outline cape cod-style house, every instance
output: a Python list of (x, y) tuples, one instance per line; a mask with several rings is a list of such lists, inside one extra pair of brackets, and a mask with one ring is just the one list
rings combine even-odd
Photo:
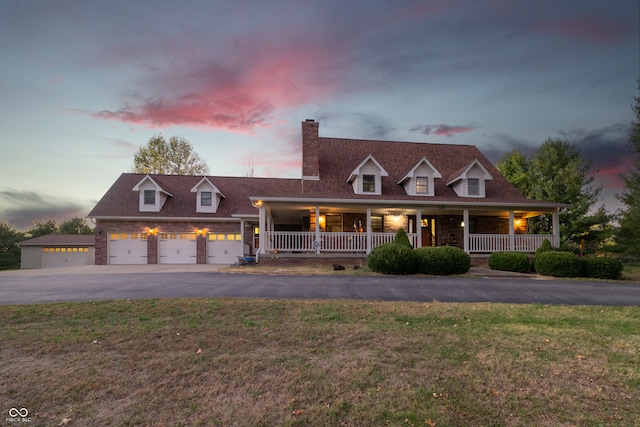
[[(509, 250), (533, 253), (546, 238), (556, 246), (559, 242), (559, 209), (564, 205), (524, 198), (475, 146), (363, 140), (319, 137), (319, 123), (308, 119), (302, 125), (302, 177), (297, 179), (209, 176), (193, 176), (122, 174), (88, 215), (95, 220), (95, 264), (216, 263), (234, 263), (242, 256), (255, 256), (260, 263), (302, 262), (306, 260), (333, 262), (349, 257), (364, 260), (373, 247), (393, 240), (398, 229), (405, 229), (414, 247), (448, 245), (458, 246), (470, 254)], [(551, 213), (553, 220), (553, 235), (527, 234), (526, 225), (528, 217)]]

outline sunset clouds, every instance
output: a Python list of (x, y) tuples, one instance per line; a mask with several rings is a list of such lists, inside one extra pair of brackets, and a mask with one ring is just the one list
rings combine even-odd
[[(329, 137), (362, 138), (475, 145), (493, 160), (516, 148), (532, 151), (550, 137), (565, 138), (578, 146), (600, 171), (599, 179), (613, 194), (620, 186), (618, 175), (626, 169), (626, 131), (631, 121), (630, 105), (637, 92), (640, 6), (636, 0), (601, 1), (445, 0), (261, 1), (173, 0), (88, 2), (61, 0), (54, 2), (7, 1), (0, 16), (0, 70), (4, 84), (0, 84), (0, 184), (12, 183), (2, 194), (0, 217), (31, 218), (41, 213), (72, 211), (100, 197), (119, 174), (130, 169), (134, 151), (156, 133), (186, 137), (216, 175), (245, 175), (248, 157), (252, 156), (255, 176), (299, 177), (300, 122), (310, 117), (319, 121), (321, 134)], [(30, 206), (19, 194), (30, 196)]]

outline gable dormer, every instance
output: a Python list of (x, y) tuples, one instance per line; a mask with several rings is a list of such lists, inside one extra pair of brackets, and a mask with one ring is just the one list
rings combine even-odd
[(399, 185), (403, 185), (407, 194), (411, 196), (434, 196), (435, 194), (434, 190), (435, 184), (434, 180), (442, 177), (435, 167), (424, 157), (398, 182)]
[(371, 154), (365, 159), (351, 172), (347, 182), (352, 184), (355, 194), (370, 195), (382, 195), (382, 177), (388, 176), (388, 173), (384, 169), (375, 159)]
[(159, 212), (168, 198), (173, 196), (162, 188), (156, 181), (147, 174), (140, 182), (133, 187), (132, 191), (139, 191), (139, 212)]
[(447, 185), (452, 187), (459, 197), (480, 198), (486, 197), (485, 186), (485, 181), (494, 179), (476, 158), (471, 164), (464, 168), (453, 174)]
[(221, 199), (225, 197), (221, 192), (207, 177), (203, 177), (191, 190), (192, 193), (196, 193), (196, 212), (203, 213), (216, 213)]

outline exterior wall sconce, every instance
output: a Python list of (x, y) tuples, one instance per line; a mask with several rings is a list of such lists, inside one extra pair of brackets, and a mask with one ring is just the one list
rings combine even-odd
[(520, 227), (522, 223), (522, 220), (520, 219), (516, 219), (515, 221), (515, 225), (516, 227)]
[(152, 229), (148, 227), (146, 227), (146, 231), (147, 235), (157, 235), (158, 231), (158, 229), (157, 227)]
[(465, 227), (465, 223), (463, 220), (460, 224), (461, 228), (464, 228)]
[(252, 205), (257, 208), (261, 207), (262, 205), (263, 207), (263, 202), (262, 200), (258, 200), (253, 202), (252, 201)]
[(204, 228), (200, 229), (196, 229), (196, 234), (202, 236), (204, 236), (208, 231), (208, 229), (207, 228)]

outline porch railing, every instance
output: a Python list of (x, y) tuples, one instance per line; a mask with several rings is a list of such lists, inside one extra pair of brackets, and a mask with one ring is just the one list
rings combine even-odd
[(514, 251), (532, 253), (536, 251), (542, 244), (542, 243), (547, 238), (554, 247), (560, 245), (554, 235), (540, 234), (517, 234), (513, 235), (513, 243), (509, 234), (469, 234), (469, 252), (474, 253), (489, 253), (501, 251)]
[[(319, 251), (324, 252), (367, 253), (367, 233), (343, 232), (320, 232), (320, 241), (316, 244), (316, 232), (298, 232), (276, 231), (274, 232), (266, 232), (266, 251), (276, 250), (281, 252), (304, 253)], [(554, 235), (538, 234), (516, 234), (512, 236), (508, 234), (469, 234), (469, 253), (490, 253), (500, 251), (515, 251), (533, 253), (542, 243), (546, 238), (556, 247), (559, 243)], [(396, 233), (371, 233), (371, 249), (393, 241)], [(413, 247), (417, 247), (417, 233), (407, 233)]]
[[(277, 231), (275, 232), (266, 232), (266, 250), (271, 251), (275, 250), (283, 252), (315, 252), (317, 248), (322, 252), (332, 252), (367, 253), (367, 233), (345, 232), (324, 232), (320, 233), (320, 241), (314, 245), (316, 238), (316, 232), (297, 232)], [(395, 233), (371, 233), (372, 248), (394, 241)], [(414, 247), (417, 245), (417, 234), (409, 232), (408, 236)]]

